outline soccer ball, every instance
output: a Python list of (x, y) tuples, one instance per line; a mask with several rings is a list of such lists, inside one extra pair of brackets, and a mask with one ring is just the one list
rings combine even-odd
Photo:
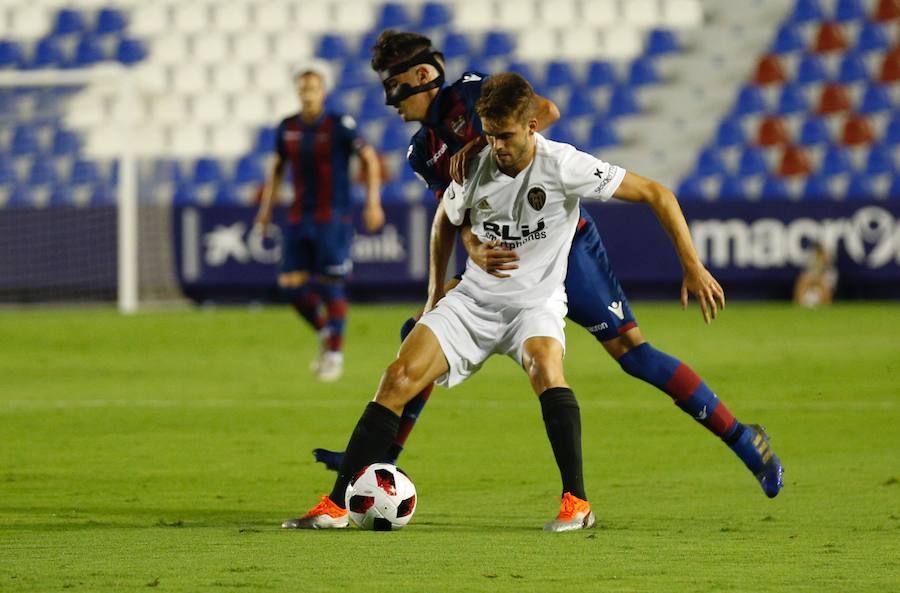
[(405, 526), (411, 519), (416, 507), (416, 491), (414, 485), (406, 474), (394, 465), (385, 463), (375, 463), (365, 467), (350, 481), (345, 494), (345, 505), (348, 510), (351, 521), (361, 529), (381, 531), (398, 530)]

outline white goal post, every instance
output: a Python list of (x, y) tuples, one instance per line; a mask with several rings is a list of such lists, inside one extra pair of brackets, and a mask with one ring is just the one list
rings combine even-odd
[(136, 100), (137, 95), (133, 79), (126, 68), (113, 64), (86, 69), (58, 70), (32, 70), (0, 71), (0, 90), (27, 88), (43, 88), (82, 86), (101, 83), (114, 87), (117, 100), (127, 108), (119, 110), (115, 123), (121, 138), (117, 157), (119, 168), (116, 194), (117, 230), (116, 299), (119, 311), (126, 314), (134, 313), (138, 308), (139, 295), (138, 290), (138, 179), (135, 152), (134, 148), (136, 140), (133, 134), (135, 109), (131, 108)]

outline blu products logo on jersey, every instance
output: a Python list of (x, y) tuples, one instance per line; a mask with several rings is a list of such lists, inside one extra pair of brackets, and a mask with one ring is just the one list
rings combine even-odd
[[(529, 225), (522, 225), (517, 228), (513, 225), (506, 224), (500, 225), (496, 223), (487, 221), (482, 224), (487, 234), (491, 234), (505, 242), (510, 242), (514, 244), (507, 247), (512, 247), (519, 242), (518, 244), (533, 240), (546, 238), (545, 225), (544, 218), (538, 220), (537, 228), (531, 229)], [(514, 234), (517, 231), (519, 235)]]

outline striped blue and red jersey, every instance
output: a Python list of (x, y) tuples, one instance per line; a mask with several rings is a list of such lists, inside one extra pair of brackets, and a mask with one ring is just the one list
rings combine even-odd
[(421, 127), (413, 137), (407, 153), (407, 158), (412, 168), (439, 200), (444, 190), (451, 182), (449, 166), (451, 156), (467, 143), (483, 134), (481, 121), (475, 110), (475, 104), (479, 98), (483, 82), (487, 79), (487, 75), (476, 72), (465, 72), (462, 77), (451, 85), (441, 88), (430, 104)]
[(316, 223), (339, 221), (349, 222), (351, 200), (349, 170), (349, 158), (365, 146), (365, 141), (359, 136), (355, 121), (348, 115), (326, 112), (311, 123), (304, 122), (298, 113), (282, 120), (277, 129), (276, 138), (276, 152), (286, 161), (291, 173), (294, 196), (288, 221), (292, 224), (310, 220)]

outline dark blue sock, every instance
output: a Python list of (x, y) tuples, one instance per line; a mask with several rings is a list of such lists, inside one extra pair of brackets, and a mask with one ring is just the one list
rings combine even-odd
[(314, 330), (319, 331), (325, 326), (325, 320), (320, 311), (321, 297), (308, 282), (296, 287), (282, 287), (281, 292), (290, 303), (295, 310)]
[(329, 331), (328, 340), (328, 350), (333, 351), (341, 351), (348, 306), (344, 282), (323, 282), (318, 288), (325, 305), (327, 313), (326, 325)]

